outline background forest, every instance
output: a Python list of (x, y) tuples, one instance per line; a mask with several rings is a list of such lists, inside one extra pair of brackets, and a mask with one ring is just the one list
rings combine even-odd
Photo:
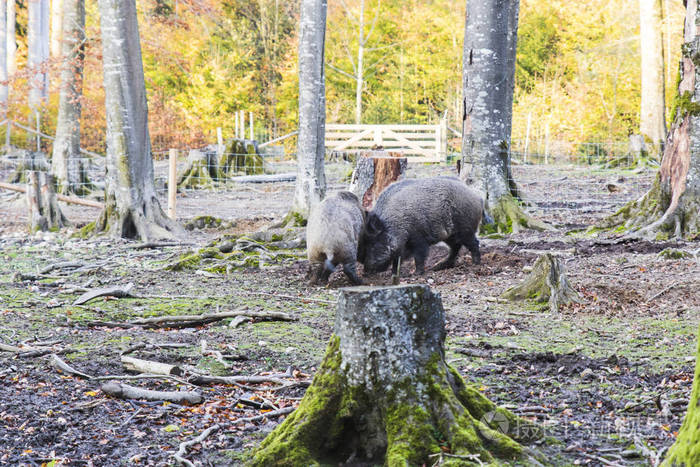
[[(149, 100), (150, 122), (154, 151), (214, 141), (218, 125), (227, 137), (234, 133), (234, 111), (254, 112), (257, 138), (265, 140), (297, 129), (297, 2), (278, 0), (139, 0), (141, 40)], [(639, 3), (621, 0), (566, 1), (560, 0), (521, 0), (513, 127), (513, 145), (524, 139), (529, 118), (531, 123), (530, 144), (565, 142), (625, 141), (629, 133), (638, 132), (640, 99)], [(461, 129), (461, 58), (465, 0), (330, 0), (326, 45), (328, 122), (355, 123), (357, 76), (361, 76), (361, 123), (433, 123), (446, 114), (451, 128)], [(104, 122), (100, 35), (96, 1), (87, 0), (87, 42), (82, 124), (83, 148), (104, 151)], [(674, 89), (682, 30), (683, 6), (681, 1), (664, 0), (664, 41), (666, 90)], [(26, 81), (26, 0), (17, 0), (18, 71), (12, 80), (11, 117), (27, 122)], [(56, 118), (59, 59), (54, 59), (50, 76), (53, 90), (42, 121), (43, 131), (53, 135)], [(362, 43), (362, 66), (359, 66), (358, 46)], [(669, 103), (673, 93), (667, 90), (666, 98)]]

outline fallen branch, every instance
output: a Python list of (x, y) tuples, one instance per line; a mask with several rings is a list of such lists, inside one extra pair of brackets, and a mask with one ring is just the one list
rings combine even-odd
[(140, 343), (136, 344), (121, 352), (121, 355), (126, 355), (134, 352), (138, 350), (158, 348), (158, 349), (169, 348), (185, 348), (190, 346), (190, 344), (182, 343)]
[(215, 376), (198, 374), (190, 378), (189, 382), (197, 385), (216, 384), (226, 384), (239, 385), (247, 383), (252, 384), (271, 383), (281, 385), (285, 385), (285, 381), (274, 377), (256, 376)]
[(648, 302), (646, 303), (651, 302), (662, 295), (671, 290), (677, 285), (678, 285), (679, 281), (676, 281), (669, 286), (656, 294), (650, 298), (645, 301)]
[(276, 417), (288, 414), (294, 411), (296, 407), (287, 407), (272, 411), (259, 415), (251, 417), (240, 418), (234, 421), (234, 423), (249, 423), (261, 420), (268, 418)]
[(294, 321), (296, 318), (286, 313), (280, 312), (262, 312), (240, 311), (232, 311), (198, 315), (189, 315), (167, 316), (136, 319), (129, 322), (128, 324), (149, 328), (162, 327), (187, 327), (196, 326), (239, 316), (244, 316), (253, 318), (264, 319), (288, 321)]
[[(56, 199), (67, 203), (74, 204), (103, 209), (104, 207), (103, 203), (88, 200), (79, 198), (64, 196), (66, 195), (56, 194)], [(26, 187), (0, 182), (0, 187), (7, 190), (19, 192), (26, 193)]]
[(53, 366), (61, 370), (65, 373), (81, 377), (87, 379), (93, 379), (95, 378), (87, 374), (81, 372), (75, 369), (70, 366), (65, 362), (59, 358), (56, 354), (51, 354), (51, 362)]
[(121, 357), (121, 361), (125, 368), (129, 370), (141, 373), (160, 375), (181, 375), (182, 371), (179, 367), (165, 363), (143, 360), (123, 355)]
[(187, 452), (187, 448), (198, 443), (200, 443), (205, 439), (212, 433), (216, 431), (220, 428), (220, 425), (216, 424), (207, 429), (194, 439), (181, 443), (180, 444), (177, 452), (173, 455), (173, 459), (181, 465), (184, 465), (188, 467), (194, 467), (193, 463), (183, 457)]
[(69, 269), (73, 269), (78, 268), (84, 266), (84, 263), (78, 262), (57, 262), (59, 263), (54, 263), (47, 266), (38, 272), (41, 275), (47, 274), (55, 270)]
[(173, 242), (144, 242), (146, 243), (141, 243), (134, 245), (127, 246), (126, 249), (132, 249), (136, 250), (145, 249), (154, 249), (159, 248), (172, 247), (194, 245), (193, 243)]
[(198, 392), (190, 391), (157, 391), (144, 389), (120, 383), (109, 382), (102, 385), (100, 389), (105, 393), (123, 399), (141, 399), (151, 401), (166, 401), (179, 404), (198, 404), (203, 401), (203, 397)]
[(131, 291), (133, 287), (133, 283), (130, 283), (125, 286), (117, 286), (94, 289), (83, 294), (74, 301), (73, 305), (82, 305), (100, 296), (112, 296), (120, 298), (128, 297), (132, 297)]

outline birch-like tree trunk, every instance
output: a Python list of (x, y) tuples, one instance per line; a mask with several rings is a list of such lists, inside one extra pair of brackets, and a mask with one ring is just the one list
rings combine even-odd
[(58, 191), (63, 194), (70, 193), (82, 193), (87, 187), (81, 186), (81, 175), (84, 171), (80, 159), (80, 128), (81, 104), (85, 34), (85, 9), (84, 0), (65, 0), (61, 2), (64, 10), (61, 16), (63, 20), (62, 47), (61, 55), (62, 61), (60, 76), (61, 82), (56, 138), (53, 145), (52, 164), (52, 172), (58, 185)]
[(136, 238), (146, 241), (169, 238), (184, 232), (179, 225), (165, 215), (156, 196), (147, 114), (147, 102), (135, 0), (99, 0), (100, 22), (102, 34), (105, 100), (107, 128), (106, 133), (107, 146), (105, 200), (105, 206), (95, 226), (96, 232), (108, 232), (117, 237)]
[(0, 113), (6, 115), (8, 103), (8, 87), (7, 83), (8, 79), (7, 46), (7, 3), (1, 0), (0, 1)]
[(641, 62), (641, 97), (640, 132), (651, 141), (655, 148), (660, 148), (666, 136), (665, 107), (664, 62), (662, 27), (662, 0), (639, 0), (640, 12), (640, 40)]
[(508, 232), (517, 231), (521, 226), (542, 229), (544, 225), (528, 217), (516, 202), (517, 192), (511, 175), (509, 150), (511, 137), (515, 60), (519, 6), (519, 0), (484, 0), (467, 2), (463, 57), (463, 129), (462, 152), (463, 168), (460, 175), (468, 184), (474, 186), (484, 197), (487, 207), (495, 221), (494, 227), (499, 231)]
[(6, 0), (7, 12), (6, 23), (7, 27), (6, 36), (7, 44), (6, 42), (7, 52), (7, 63), (8, 73), (11, 77), (16, 71), (16, 40), (15, 36), (16, 22), (16, 5), (15, 0)]
[(324, 166), (325, 144), (325, 88), (324, 55), (327, 4), (327, 0), (302, 0), (300, 10), (299, 57), (299, 129), (297, 155), (298, 167), (295, 194), (292, 209), (287, 219), (297, 224), (304, 224), (312, 207), (325, 197), (326, 184)]
[(600, 227), (611, 228), (622, 225), (628, 231), (630, 236), (652, 239), (663, 239), (671, 237), (693, 239), (700, 237), (700, 69), (697, 65), (697, 58), (700, 53), (700, 11), (698, 7), (698, 0), (687, 0), (683, 42), (681, 50), (680, 81), (678, 85), (677, 94), (673, 101), (671, 115), (672, 125), (665, 143), (661, 165), (655, 181), (650, 190), (641, 198), (629, 203), (612, 216), (601, 223)]
[(51, 21), (50, 44), (50, 56), (56, 58), (63, 56), (63, 48), (61, 45), (64, 27), (63, 27), (64, 5), (63, 7), (64, 0), (51, 0)]
[(49, 32), (49, 0), (29, 0), (27, 5), (28, 9), (27, 54), (27, 64), (31, 71), (30, 81), (29, 102), (31, 108), (37, 110), (44, 104), (48, 96), (48, 75), (47, 68)]

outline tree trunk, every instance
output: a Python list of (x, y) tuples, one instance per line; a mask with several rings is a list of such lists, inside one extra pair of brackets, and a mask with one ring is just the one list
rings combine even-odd
[(350, 185), (348, 190), (356, 195), (365, 209), (371, 209), (379, 195), (387, 186), (403, 177), (407, 166), (407, 161), (406, 157), (402, 157), (397, 153), (387, 153), (383, 151), (374, 151), (359, 155), (357, 160), (357, 164), (352, 176)]
[(300, 14), (299, 53), (299, 128), (297, 156), (298, 164), (298, 172), (294, 199), (292, 209), (286, 218), (286, 223), (304, 224), (313, 205), (321, 201), (325, 195), (326, 185), (324, 168), (325, 142), (325, 88), (324, 55), (327, 0), (302, 0)]
[(700, 44), (697, 39), (700, 25), (700, 11), (698, 7), (698, 0), (688, 0), (686, 4), (686, 14), (680, 71), (680, 81), (678, 85), (677, 94), (672, 105), (672, 125), (665, 144), (662, 162), (655, 181), (650, 190), (641, 198), (629, 203), (612, 216), (598, 225), (603, 228), (611, 228), (621, 226), (629, 232), (629, 236), (660, 240), (671, 237), (693, 239), (700, 236), (700, 89), (699, 70), (695, 63), (697, 57), (700, 52)]
[(261, 443), (251, 464), (257, 466), (284, 465), (374, 465), (435, 465), (444, 459), (446, 465), (475, 465), (494, 462), (496, 458), (505, 461), (522, 460), (529, 455), (517, 441), (528, 441), (540, 436), (537, 427), (494, 405), (477, 390), (467, 386), (457, 371), (445, 362), (444, 347), (445, 331), (444, 312), (440, 298), (422, 284), (382, 288), (358, 287), (342, 289), (339, 297), (334, 335), (330, 341), (324, 360), (298, 408)]
[(166, 216), (157, 200), (154, 182), (154, 175), (147, 116), (147, 104), (135, 0), (99, 0), (103, 50), (105, 105), (107, 116), (106, 138), (107, 142), (105, 206), (95, 226), (97, 232), (109, 232), (115, 237), (136, 238), (146, 241), (171, 238), (185, 232), (178, 224)]
[(700, 337), (700, 331), (698, 334), (698, 347), (696, 351), (696, 366), (690, 400), (685, 418), (677, 436), (676, 440), (669, 450), (665, 459), (661, 466), (666, 467), (679, 466), (690, 467), (700, 465), (700, 450), (697, 449), (700, 444)]
[(71, 7), (64, 7), (64, 0), (51, 0), (51, 25), (50, 48), (50, 56), (54, 58), (60, 58), (61, 56), (65, 56), (64, 47), (62, 47), (61, 43), (64, 36), (64, 31), (67, 31), (63, 24), (65, 14), (73, 8)]
[(7, 10), (6, 24), (7, 26), (6, 37), (7, 41), (6, 45), (7, 49), (7, 65), (8, 73), (11, 77), (16, 71), (16, 40), (15, 36), (16, 18), (16, 0), (6, 0)]
[(659, 149), (666, 136), (665, 107), (664, 60), (662, 28), (662, 0), (639, 0), (640, 10), (640, 41), (641, 63), (641, 95), (640, 132), (651, 141), (654, 148)]
[(26, 190), (29, 213), (29, 228), (31, 232), (53, 230), (57, 230), (68, 223), (59, 208), (54, 190), (54, 184), (53, 177), (46, 172), (28, 171), (28, 177), (27, 190)]
[(6, 84), (8, 80), (7, 53), (7, 2), (0, 0), (0, 112), (6, 116), (8, 104), (8, 85)]
[(463, 168), (460, 175), (467, 184), (472, 185), (484, 196), (487, 209), (495, 220), (493, 228), (503, 232), (517, 232), (521, 226), (540, 229), (545, 229), (545, 225), (530, 218), (522, 210), (517, 202), (517, 190), (511, 174), (509, 149), (511, 135), (515, 61), (519, 4), (519, 0), (485, 0), (480, 2), (468, 1), (467, 7), (463, 55), (463, 129), (462, 152)]
[[(43, 105), (48, 95), (48, 74), (46, 70), (47, 63), (45, 63), (48, 57), (45, 54), (48, 48), (48, 36), (44, 36), (48, 28), (48, 0), (30, 0), (27, 5), (28, 11), (27, 49), (27, 63), (30, 70), (30, 82), (29, 103), (31, 108), (36, 111)], [(45, 47), (44, 42), (47, 43)]]
[(63, 17), (61, 84), (57, 125), (52, 157), (52, 172), (56, 178), (59, 192), (64, 194), (71, 193), (85, 194), (91, 187), (80, 184), (87, 178), (81, 161), (80, 148), (80, 123), (85, 33), (85, 11), (84, 0), (63, 0)]

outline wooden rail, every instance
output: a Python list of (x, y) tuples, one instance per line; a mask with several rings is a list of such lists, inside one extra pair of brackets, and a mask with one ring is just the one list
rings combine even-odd
[(368, 150), (374, 147), (381, 147), (388, 151), (401, 153), (406, 156), (409, 162), (441, 162), (445, 160), (447, 149), (447, 122), (443, 119), (439, 125), (420, 125), (416, 124), (402, 125), (378, 125), (326, 124), (325, 144), (327, 149), (335, 151), (355, 152)]

